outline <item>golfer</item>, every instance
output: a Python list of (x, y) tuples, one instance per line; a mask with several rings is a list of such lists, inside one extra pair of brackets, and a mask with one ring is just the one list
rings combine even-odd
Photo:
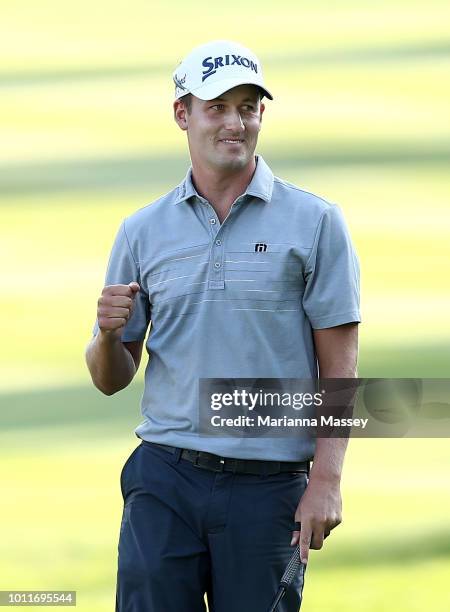
[[(116, 612), (205, 612), (205, 593), (210, 612), (266, 612), (295, 545), (300, 542), (301, 558), (306, 564), (310, 549), (320, 549), (329, 533), (341, 522), (340, 482), (346, 440), (283, 437), (205, 436), (199, 432), (199, 384), (202, 379), (265, 379), (335, 377), (356, 377), (359, 308), (359, 265), (340, 207), (273, 175), (268, 163), (255, 152), (265, 110), (264, 99), (274, 99), (264, 83), (261, 63), (252, 51), (233, 41), (219, 40), (194, 48), (174, 71), (174, 120), (187, 137), (191, 164), (183, 181), (168, 193), (126, 218), (120, 226), (111, 253), (92, 338), (85, 356), (95, 386), (108, 396), (128, 387), (138, 369), (144, 344), (147, 354), (141, 423), (134, 432), (141, 441), (125, 463), (120, 477), (124, 504), (119, 543)], [(301, 601), (301, 580), (295, 581), (278, 607), (281, 612), (297, 612)], [(291, 99), (285, 111), (294, 123), (300, 110), (296, 99)]]

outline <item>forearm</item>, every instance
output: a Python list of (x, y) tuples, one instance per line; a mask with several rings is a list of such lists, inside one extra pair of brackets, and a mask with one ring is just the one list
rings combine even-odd
[[(341, 478), (345, 454), (348, 443), (348, 438), (317, 437), (316, 442), (316, 447), (309, 479), (308, 485), (298, 505), (295, 515), (295, 521), (301, 525), (301, 529), (293, 532), (291, 545), (300, 544), (300, 557), (303, 563), (307, 563), (310, 547), (317, 550), (321, 548), (324, 540), (330, 533), (342, 520), (342, 504), (340, 488)], [(357, 349), (354, 341), (352, 350), (345, 350), (345, 342), (340, 341), (341, 331), (345, 334), (345, 330), (332, 330), (316, 334), (316, 347), (318, 347), (319, 367), (322, 378), (354, 378), (356, 374)], [(334, 350), (338, 344), (339, 350)]]
[[(316, 346), (318, 350), (319, 371), (321, 379), (348, 378), (357, 378), (357, 333), (358, 329), (356, 325), (345, 325), (320, 332), (315, 335)], [(319, 479), (339, 483), (341, 478), (345, 454), (348, 444), (348, 438), (320, 438), (316, 438), (316, 448), (310, 476), (315, 479)], [(354, 400), (351, 392), (348, 396), (349, 401)]]
[(100, 331), (91, 341), (86, 350), (86, 362), (95, 386), (106, 395), (111, 395), (124, 388), (131, 382), (136, 372), (136, 366), (132, 356), (116, 333)]
[[(343, 466), (345, 454), (348, 444), (348, 438), (318, 437), (316, 440), (316, 447), (310, 477), (328, 481), (340, 482)], [(354, 368), (349, 366), (345, 371), (343, 368), (328, 369), (324, 371), (327, 373), (322, 375), (323, 378), (355, 378), (356, 374), (356, 363)], [(347, 395), (350, 402), (354, 397), (350, 394)], [(341, 394), (345, 397), (346, 394)]]
[(331, 482), (339, 483), (341, 478), (345, 454), (348, 443), (348, 438), (317, 438), (316, 443), (316, 448), (310, 475), (310, 479), (318, 479)]

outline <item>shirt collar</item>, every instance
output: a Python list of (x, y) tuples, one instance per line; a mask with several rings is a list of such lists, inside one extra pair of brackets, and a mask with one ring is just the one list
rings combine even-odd
[[(264, 160), (261, 155), (256, 155), (255, 158), (257, 163), (255, 171), (251, 180), (244, 194), (255, 197), (265, 202), (270, 202), (272, 196), (274, 176), (271, 170)], [(192, 181), (192, 165), (188, 170), (185, 178), (181, 184), (177, 187), (177, 194), (174, 203), (177, 204), (187, 200), (193, 196), (200, 197), (195, 188)]]

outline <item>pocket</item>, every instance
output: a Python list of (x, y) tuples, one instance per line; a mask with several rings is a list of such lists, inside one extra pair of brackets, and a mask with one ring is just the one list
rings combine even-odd
[(307, 475), (305, 471), (289, 471), (280, 473), (284, 476), (284, 479), (289, 480), (298, 479), (302, 479), (306, 480)]
[(126, 460), (121, 471), (120, 476), (120, 485), (122, 496), (125, 502), (126, 493), (125, 488), (126, 474), (131, 463), (131, 462), (139, 448), (141, 448), (142, 443), (139, 445), (134, 449)]
[(261, 485), (269, 483), (279, 484), (286, 483), (293, 483), (297, 484), (302, 483), (306, 488), (306, 483), (307, 481), (305, 472), (293, 471), (286, 471), (284, 472), (279, 472), (275, 474), (263, 475), (252, 475), (242, 474), (243, 478), (248, 477), (252, 483)]

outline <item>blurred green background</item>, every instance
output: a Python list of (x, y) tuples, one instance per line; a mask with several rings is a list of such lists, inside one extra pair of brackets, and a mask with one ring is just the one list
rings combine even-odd
[[(76, 589), (80, 611), (106, 612), (114, 608), (117, 545), (122, 507), (118, 478), (125, 459), (137, 443), (133, 430), (138, 423), (143, 367), (132, 386), (110, 399), (93, 389), (84, 360), (112, 241), (122, 218), (173, 188), (183, 177), (189, 164), (185, 136), (173, 122), (171, 70), (192, 46), (216, 38), (233, 38), (254, 49), (264, 64), (266, 81), (276, 100), (267, 103), (258, 149), (276, 174), (340, 205), (347, 219), (361, 262), (363, 324), (360, 329), (359, 376), (448, 377), (450, 362), (449, 204), (450, 108), (450, 5), (445, 1), (293, 2), (162, 3), (139, 0), (104, 2), (42, 0), (38, 4), (18, 0), (2, 3), (0, 90), (1, 135), (1, 325), (0, 436), (1, 487), (0, 520), (0, 589)], [(344, 521), (320, 551), (313, 551), (304, 593), (303, 612), (421, 612), (450, 610), (448, 579), (450, 572), (450, 452), (448, 440), (351, 440), (343, 482)]]

